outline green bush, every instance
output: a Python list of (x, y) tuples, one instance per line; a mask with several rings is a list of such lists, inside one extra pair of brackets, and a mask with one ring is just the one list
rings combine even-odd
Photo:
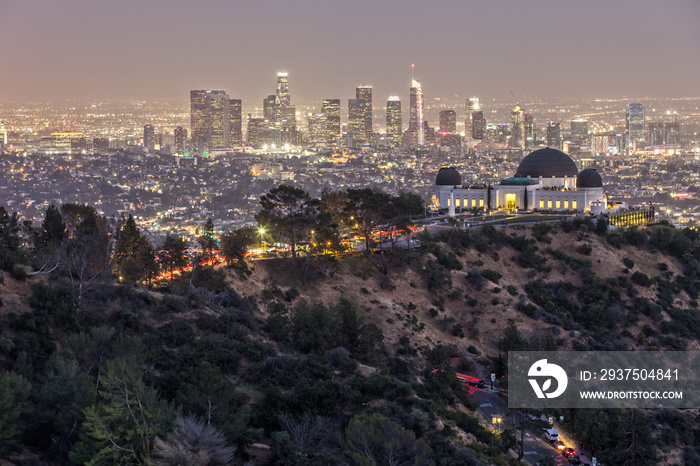
[(632, 259), (626, 257), (622, 259), (623, 264), (629, 269), (631, 269), (634, 267), (635, 263)]
[(27, 273), (23, 267), (17, 266), (15, 265), (12, 270), (11, 274), (13, 278), (19, 281), (23, 281), (27, 279)]

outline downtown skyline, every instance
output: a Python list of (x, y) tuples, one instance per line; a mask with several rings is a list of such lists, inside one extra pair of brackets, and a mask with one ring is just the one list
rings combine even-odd
[[(468, 4), (445, 0), (427, 5), (416, 2), (357, 2), (353, 5), (305, 0), (291, 5), (276, 1), (243, 4), (212, 1), (196, 5), (156, 1), (137, 4), (131, 1), (105, 5), (79, 0), (70, 0), (59, 5), (33, 0), (5, 5), (5, 23), (0, 35), (6, 46), (0, 91), (0, 101), (57, 100), (79, 98), (186, 98), (181, 89), (223, 89), (245, 101), (258, 101), (270, 88), (266, 77), (283, 70), (295, 77), (289, 88), (298, 103), (330, 97), (346, 100), (358, 84), (371, 84), (378, 100), (405, 91), (412, 62), (416, 64), (416, 77), (429, 91), (427, 97), (451, 98), (478, 95), (483, 99), (507, 99), (512, 91), (519, 98), (683, 97), (699, 94), (700, 63), (693, 59), (700, 44), (700, 34), (694, 26), (700, 18), (700, 5), (693, 1), (677, 0), (660, 5), (653, 2), (594, 1), (579, 5), (542, 0), (526, 3), (504, 0), (495, 5)], [(280, 10), (283, 20), (269, 13)]]

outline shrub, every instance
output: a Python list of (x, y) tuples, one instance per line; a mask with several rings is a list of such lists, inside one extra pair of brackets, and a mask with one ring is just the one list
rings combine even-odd
[(645, 274), (637, 271), (632, 274), (631, 278), (632, 282), (638, 285), (642, 286), (647, 287), (651, 286), (652, 282), (652, 280)]
[(516, 286), (512, 285), (508, 285), (506, 288), (507, 292), (512, 296), (517, 296), (518, 292), (518, 288)]
[(495, 271), (487, 269), (485, 269), (481, 271), (481, 276), (482, 276), (487, 279), (496, 284), (498, 284), (500, 279), (502, 278), (502, 274), (499, 273)]
[(623, 264), (629, 269), (631, 269), (634, 267), (635, 263), (632, 259), (626, 257), (622, 259)]
[(586, 243), (576, 247), (576, 252), (577, 252), (584, 255), (590, 255), (592, 252), (592, 246)]
[(12, 270), (11, 274), (13, 278), (19, 281), (25, 281), (27, 277), (27, 273), (24, 268), (15, 265)]
[(668, 271), (669, 268), (667, 263), (663, 262), (659, 262), (657, 265), (659, 271), (663, 272)]

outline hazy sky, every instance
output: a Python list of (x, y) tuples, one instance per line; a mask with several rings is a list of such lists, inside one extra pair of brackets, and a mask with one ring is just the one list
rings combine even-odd
[(227, 0), (0, 0), (0, 100), (55, 100), (78, 97), (175, 98), (187, 101), (189, 88), (223, 88), (252, 105), (274, 91), (277, 71), (288, 70), (293, 103), (352, 96), (356, 84), (373, 84), (376, 105), (395, 93), (407, 100), (411, 62), (416, 64), (416, 78), (422, 81), (427, 98), (475, 95), (506, 100), (512, 92), (521, 97), (671, 97), (700, 95), (700, 0)]

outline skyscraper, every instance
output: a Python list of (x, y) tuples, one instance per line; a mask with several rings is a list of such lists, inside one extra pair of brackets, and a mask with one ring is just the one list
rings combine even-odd
[(645, 143), (645, 112), (643, 104), (639, 103), (630, 103), (627, 107), (626, 117), (628, 141), (631, 147), (635, 148), (641, 146)]
[(190, 94), (191, 116), (191, 133), (195, 151), (200, 152), (208, 150), (210, 139), (207, 94), (207, 90), (191, 90)]
[(574, 144), (581, 145), (586, 145), (588, 142), (588, 119), (578, 118), (570, 121), (571, 128), (571, 140)]
[(561, 141), (560, 122), (550, 122), (547, 124), (546, 135), (546, 143), (548, 147), (554, 148), (559, 150), (561, 146)]
[(473, 116), (473, 112), (480, 110), (479, 97), (471, 97), (466, 99), (465, 129), (465, 137), (470, 138), (472, 137)]
[(456, 133), (456, 114), (454, 110), (443, 110), (439, 112), (440, 133)]
[(524, 149), (524, 135), (523, 112), (518, 103), (515, 108), (512, 109), (511, 114), (511, 127), (510, 146), (516, 148)]
[(364, 115), (364, 104), (362, 100), (358, 99), (348, 99), (348, 135), (352, 141), (353, 146), (359, 145), (364, 143), (367, 141), (366, 137)]
[(356, 99), (360, 101), (362, 116), (362, 120), (364, 124), (365, 139), (364, 140), (368, 142), (371, 141), (373, 130), (372, 114), (373, 110), (372, 95), (372, 85), (361, 85), (356, 88)]
[(424, 117), (424, 110), (423, 93), (421, 84), (418, 80), (412, 79), (410, 91), (409, 110), (409, 130), (412, 134), (412, 144), (424, 145), (424, 129), (423, 125)]
[(180, 154), (184, 153), (185, 149), (185, 143), (187, 139), (187, 129), (182, 127), (177, 127), (174, 131), (174, 138), (175, 152)]
[(266, 97), (263, 101), (263, 112), (264, 118), (271, 122), (277, 122), (277, 112), (276, 95), (271, 94)]
[(649, 136), (648, 141), (651, 146), (656, 146), (660, 145), (665, 144), (665, 137), (664, 124), (661, 122), (650, 122), (648, 125), (648, 134)]
[(252, 118), (250, 114), (248, 114), (247, 131), (247, 143), (250, 145), (254, 145), (258, 144), (260, 132), (265, 128), (267, 120), (264, 118)]
[(526, 148), (533, 147), (537, 144), (536, 135), (536, 128), (532, 114), (525, 114), (523, 122), (524, 128), (524, 144)]
[(309, 139), (309, 145), (310, 145), (316, 148), (325, 148), (327, 140), (327, 118), (325, 114), (321, 113), (314, 113), (308, 115)]
[(277, 88), (276, 92), (277, 104), (280, 106), (286, 106), (291, 105), (291, 102), (288, 81), (288, 72), (279, 72), (277, 76)]
[(673, 122), (665, 123), (664, 130), (664, 140), (665, 144), (680, 144), (680, 125), (678, 121)]
[(456, 112), (453, 110), (442, 110), (439, 114), (439, 122), (440, 126), (439, 133), (439, 141), (441, 146), (459, 146), (461, 141), (460, 137), (456, 132)]
[(242, 101), (239, 99), (229, 99), (229, 114), (230, 118), (229, 122), (230, 132), (230, 146), (241, 146), (243, 142), (242, 141)]
[(472, 139), (476, 139), (480, 140), (484, 139), (486, 126), (486, 122), (483, 111), (476, 111), (472, 113), (472, 131), (471, 135)]
[(326, 141), (327, 147), (332, 148), (337, 147), (341, 136), (341, 120), (340, 99), (324, 99), (322, 106), (322, 113), (326, 115)]
[(399, 146), (401, 142), (402, 132), (402, 112), (400, 99), (396, 96), (390, 96), (387, 101), (386, 124), (387, 140), (391, 148), (395, 148)]
[(143, 144), (143, 148), (147, 151), (154, 151), (155, 147), (155, 138), (154, 125), (148, 124), (144, 126)]
[(225, 90), (215, 90), (207, 91), (207, 100), (209, 111), (210, 133), (210, 149), (216, 149), (227, 148), (230, 144), (230, 112), (229, 103), (230, 99)]

